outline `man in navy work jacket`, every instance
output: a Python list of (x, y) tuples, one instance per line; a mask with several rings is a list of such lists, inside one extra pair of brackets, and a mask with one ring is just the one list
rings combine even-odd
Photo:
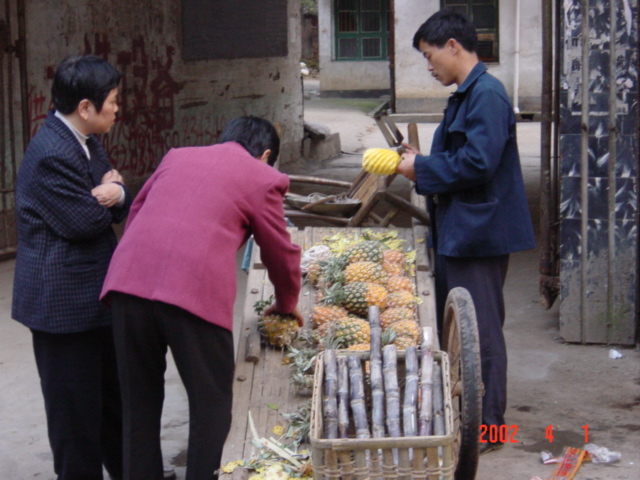
[(119, 173), (111, 167), (105, 151), (93, 134), (106, 134), (114, 124), (118, 110), (117, 97), (120, 75), (113, 66), (96, 56), (66, 58), (56, 69), (52, 87), (54, 108), (29, 144), (18, 173), (16, 189), (18, 242), (11, 316), (31, 329), (35, 356), (45, 403), (49, 438), (58, 480), (102, 480), (103, 464), (113, 479), (122, 479), (122, 426), (120, 393), (109, 311), (99, 302), (99, 294), (117, 241), (111, 224), (121, 222), (127, 215), (132, 198)]
[[(435, 131), (430, 155), (423, 155), (409, 146), (397, 171), (416, 182), (416, 192), (426, 195), (432, 221), (430, 242), (435, 254), (436, 298), (439, 326), (441, 328), (447, 294), (453, 287), (464, 287), (469, 291), (475, 304), (480, 340), (482, 378), (484, 387), (482, 423), (488, 427), (494, 425), (498, 428), (505, 424), (507, 363), (506, 347), (502, 329), (505, 316), (503, 289), (510, 253), (533, 248), (535, 243), (524, 187), (516, 140), (515, 117), (503, 85), (489, 73), (476, 54), (477, 36), (475, 29), (466, 16), (442, 10), (429, 18), (417, 31), (412, 45), (424, 55), (432, 76), (445, 86), (455, 84), (459, 87), (449, 98), (443, 121)], [(481, 444), (479, 452), (484, 453), (502, 446), (501, 442)]]

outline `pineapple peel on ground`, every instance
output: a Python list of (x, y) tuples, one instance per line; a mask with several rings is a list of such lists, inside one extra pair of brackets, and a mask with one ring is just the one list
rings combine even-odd
[(371, 148), (364, 151), (362, 165), (365, 170), (370, 173), (384, 175), (390, 175), (394, 174), (401, 160), (400, 155), (396, 152), (389, 149), (375, 148)]

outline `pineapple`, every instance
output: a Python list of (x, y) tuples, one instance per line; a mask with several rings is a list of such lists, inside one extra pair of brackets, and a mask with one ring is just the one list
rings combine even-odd
[(258, 326), (261, 337), (271, 345), (281, 348), (291, 344), (295, 338), (300, 328), (296, 318), (291, 315), (270, 314), (262, 317), (258, 322)]
[(416, 320), (401, 320), (390, 325), (387, 329), (395, 331), (396, 335), (396, 338), (393, 343), (395, 344), (397, 349), (402, 350), (409, 346), (418, 346), (422, 336), (422, 332), (420, 326)]
[(334, 305), (317, 304), (312, 309), (310, 316), (311, 323), (314, 329), (319, 327), (329, 322), (332, 322), (341, 318), (347, 316), (347, 310), (340, 306)]
[(368, 307), (374, 305), (383, 310), (386, 306), (387, 290), (382, 286), (374, 283), (354, 282), (346, 285), (341, 289), (342, 305), (348, 311), (356, 315), (364, 317), (368, 316)]
[(353, 344), (348, 347), (347, 350), (352, 351), (368, 351), (372, 348), (371, 347), (370, 343), (360, 343), (356, 344)]
[(401, 265), (405, 265), (405, 258), (403, 254), (399, 251), (391, 249), (387, 249), (383, 251), (383, 261), (386, 262)]
[(384, 285), (386, 284), (388, 278), (381, 265), (378, 263), (366, 261), (362, 261), (349, 264), (344, 271), (344, 278), (347, 283), (358, 282), (369, 282)]
[(355, 344), (370, 343), (370, 325), (366, 320), (357, 318), (344, 318), (335, 322), (335, 337), (345, 348)]
[(390, 262), (383, 260), (382, 265), (384, 271), (389, 277), (394, 276), (405, 276), (405, 271), (404, 267), (400, 264)]
[(318, 287), (318, 283), (322, 270), (322, 266), (320, 262), (316, 261), (317, 262), (312, 262), (309, 266), (307, 270), (307, 279), (314, 287)]
[(329, 287), (334, 284), (339, 283), (345, 283), (344, 276), (345, 263), (343, 259), (338, 257), (333, 257), (319, 262), (320, 266), (320, 271), (315, 286), (321, 289)]
[(397, 336), (393, 343), (395, 345), (397, 350), (406, 350), (408, 347), (413, 346), (418, 346), (418, 342), (413, 340), (413, 338), (406, 336)]
[(411, 293), (415, 293), (414, 284), (410, 277), (395, 275), (388, 278), (387, 282), (386, 287), (389, 293), (400, 291), (407, 291)]
[(415, 310), (417, 306), (417, 299), (412, 292), (402, 291), (397, 291), (387, 295), (387, 301), (386, 305), (388, 308), (395, 307), (403, 307)]
[(383, 331), (387, 330), (388, 327), (395, 323), (400, 321), (407, 320), (415, 321), (416, 316), (414, 311), (408, 308), (402, 307), (392, 307), (387, 309), (380, 314), (380, 325)]
[(355, 262), (366, 261), (381, 263), (383, 258), (382, 245), (380, 242), (372, 240), (368, 240), (353, 245), (347, 248), (343, 253), (341, 257), (347, 264)]
[(383, 258), (382, 262), (383, 268), (389, 276), (401, 276), (405, 274), (406, 260), (405, 256), (399, 251), (391, 249), (387, 249), (383, 251)]

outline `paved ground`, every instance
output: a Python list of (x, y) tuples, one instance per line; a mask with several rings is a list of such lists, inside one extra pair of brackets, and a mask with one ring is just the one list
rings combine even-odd
[[(621, 461), (612, 465), (584, 464), (575, 480), (638, 480), (640, 476), (640, 353), (632, 349), (617, 348), (624, 356), (619, 360), (608, 359), (610, 346), (591, 345), (587, 346), (565, 344), (558, 335), (558, 305), (547, 312), (538, 306), (537, 273), (538, 252), (534, 250), (513, 255), (506, 287), (507, 317), (505, 331), (509, 353), (509, 401), (506, 420), (517, 432), (514, 441), (501, 450), (481, 457), (477, 480), (527, 480), (535, 476), (547, 479), (554, 467), (540, 463), (540, 452), (547, 449), (558, 455), (565, 446), (583, 447), (588, 426), (588, 441), (622, 453)], [(54, 480), (47, 438), (43, 406), (28, 330), (9, 318), (14, 261), (0, 262), (0, 444), (0, 480)], [(367, 114), (380, 102), (373, 100), (320, 99), (313, 93), (314, 83), (307, 82), (306, 120), (324, 123), (340, 134), (344, 155), (337, 159), (295, 168), (304, 172), (351, 180), (359, 169), (360, 155), (365, 148), (387, 146), (373, 121)], [(183, 479), (188, 418), (185, 393), (171, 361), (167, 375), (165, 409), (162, 423), (165, 460), (175, 466), (179, 479)], [(527, 191), (537, 227), (539, 140), (539, 123), (520, 123), (518, 131)], [(422, 151), (428, 150), (434, 125), (420, 125)], [(406, 191), (408, 184), (399, 180), (393, 186), (400, 191)], [(553, 444), (545, 436), (545, 429), (553, 425)], [(239, 276), (240, 296), (244, 285), (242, 272)]]

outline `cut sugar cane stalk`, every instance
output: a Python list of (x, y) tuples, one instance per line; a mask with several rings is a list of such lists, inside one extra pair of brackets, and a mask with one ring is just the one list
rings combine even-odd
[(434, 426), (433, 429), (435, 435), (445, 435), (445, 429), (443, 409), (443, 404), (444, 400), (443, 395), (442, 379), (441, 368), (439, 364), (435, 363), (433, 369), (434, 373), (433, 388), (433, 401), (434, 411), (433, 422)]
[(432, 347), (433, 331), (431, 327), (424, 328), (424, 336), (421, 348), (421, 401), (419, 417), (419, 436), (426, 436), (431, 435), (432, 429), (431, 418), (432, 420), (432, 400), (433, 378), (433, 354)]
[[(338, 360), (338, 434), (340, 438), (348, 439), (349, 421), (349, 375), (347, 362), (345, 357), (339, 355)], [(341, 451), (338, 456), (342, 466), (342, 480), (351, 480), (352, 475), (350, 475), (348, 466), (351, 462), (351, 456), (349, 452)]]
[(405, 390), (403, 405), (403, 428), (405, 436), (415, 436), (417, 428), (416, 417), (416, 410), (418, 387), (418, 360), (416, 348), (411, 346), (406, 349), (405, 356), (406, 373)]
[(348, 408), (349, 396), (349, 376), (347, 363), (345, 357), (339, 357), (338, 360), (338, 433), (340, 438), (348, 438), (349, 420), (349, 412)]
[(337, 363), (335, 351), (327, 349), (324, 354), (325, 384), (325, 388), (323, 400), (323, 416), (325, 431), (325, 438), (334, 439), (338, 437), (338, 418), (337, 395), (338, 378), (337, 371)]
[(362, 367), (360, 362), (360, 358), (356, 356), (348, 356), (347, 361), (349, 369), (350, 389), (350, 402), (356, 429), (356, 438), (370, 438), (364, 395), (364, 388)]
[(395, 345), (388, 345), (383, 348), (383, 369), (387, 416), (386, 420), (388, 432), (391, 437), (399, 437), (402, 436), (400, 424), (400, 399), (397, 375), (397, 358)]
[(384, 389), (382, 373), (381, 344), (381, 330), (379, 316), (379, 308), (375, 306), (369, 306), (369, 321), (371, 325), (370, 340), (371, 349), (370, 362), (370, 374), (372, 398), (372, 429), (374, 438), (382, 438), (385, 436), (384, 419)]

